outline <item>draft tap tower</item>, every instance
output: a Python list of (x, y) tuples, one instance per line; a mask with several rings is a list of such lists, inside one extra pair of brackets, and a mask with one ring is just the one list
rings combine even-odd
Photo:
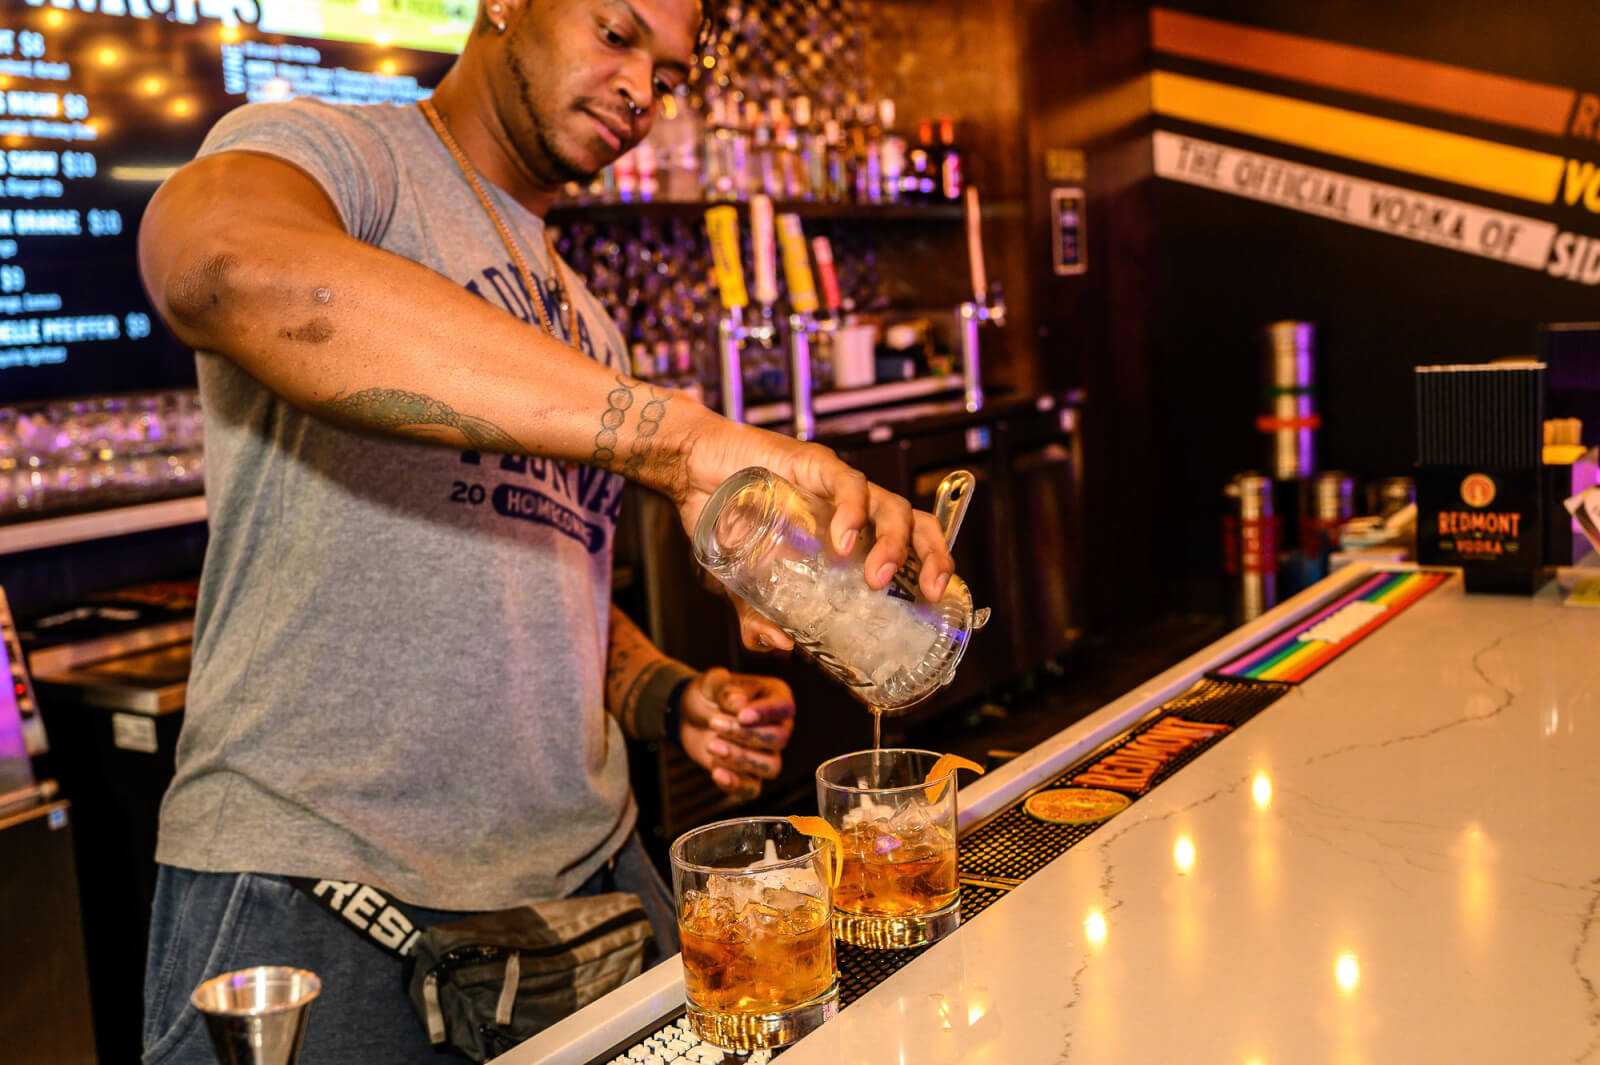
[(713, 257), (713, 266), (723, 310), (718, 323), (719, 342), (720, 394), (722, 411), (731, 420), (743, 422), (745, 413), (742, 347), (750, 333), (742, 315), (749, 302), (741, 260), (737, 210), (732, 206), (716, 206), (705, 211), (706, 224)]
[(777, 351), (778, 335), (775, 307), (778, 297), (774, 217), (772, 201), (767, 195), (759, 193), (752, 196), (749, 205), (754, 281), (754, 299), (757, 309), (756, 319), (746, 328), (746, 342), (758, 347), (758, 377), (762, 378), (782, 360)]
[(997, 283), (991, 293), (986, 274), (982, 241), (979, 199), (976, 187), (968, 184), (964, 196), (967, 239), (973, 299), (960, 304), (958, 308), (964, 400), (965, 410), (974, 413), (983, 407), (984, 397), (981, 380), (980, 326), (986, 321), (1002, 327), (1005, 323), (1005, 306)]
[[(755, 270), (755, 300), (758, 310), (754, 321), (746, 322), (745, 309), (750, 305), (741, 258), (737, 209), (732, 206), (718, 206), (706, 210), (706, 224), (713, 254), (714, 268), (723, 309), (719, 324), (719, 356), (723, 413), (732, 420), (745, 421), (745, 355), (748, 344), (770, 353), (776, 346), (777, 333), (773, 310), (777, 297), (772, 206), (768, 196), (758, 194), (750, 200), (752, 247)], [(755, 369), (760, 372), (767, 367), (759, 363)]]
[(793, 433), (798, 440), (810, 440), (815, 438), (814, 388), (810, 338), (820, 330), (815, 316), (818, 300), (801, 223), (797, 214), (787, 213), (777, 217), (778, 236), (791, 308), (789, 319), (790, 369)]

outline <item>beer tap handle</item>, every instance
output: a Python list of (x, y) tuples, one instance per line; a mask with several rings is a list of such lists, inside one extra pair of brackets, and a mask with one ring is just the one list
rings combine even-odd
[(723, 412), (732, 421), (744, 420), (742, 345), (747, 333), (742, 318), (742, 310), (749, 303), (740, 256), (737, 210), (730, 206), (719, 206), (706, 210), (706, 223), (713, 255), (714, 270), (724, 312), (719, 324), (719, 365), (721, 376), (721, 404)]
[(825, 235), (812, 238), (811, 244), (817, 267), (817, 271), (822, 293), (822, 303), (830, 319), (838, 321), (842, 303), (830, 240)]
[(705, 214), (707, 229), (713, 257), (713, 268), (723, 308), (731, 317), (738, 318), (740, 310), (749, 303), (741, 261), (737, 211), (733, 206), (719, 206), (708, 209)]
[(777, 218), (778, 239), (781, 249), (784, 272), (791, 307), (795, 313), (810, 315), (818, 309), (818, 300), (809, 260), (801, 220), (797, 214), (785, 213)]
[(981, 229), (981, 216), (977, 186), (969, 184), (965, 191), (965, 215), (971, 284), (974, 303), (981, 307), (986, 305), (988, 288)]
[(755, 281), (754, 300), (764, 308), (769, 307), (777, 302), (777, 291), (773, 209), (771, 199), (764, 194), (758, 194), (752, 197), (750, 204), (751, 231)]
[(791, 309), (789, 336), (791, 353), (790, 377), (791, 381), (793, 428), (797, 439), (808, 440), (815, 436), (814, 389), (809, 336), (816, 330), (812, 316), (818, 305), (801, 222), (797, 214), (785, 213), (777, 218), (778, 233)]

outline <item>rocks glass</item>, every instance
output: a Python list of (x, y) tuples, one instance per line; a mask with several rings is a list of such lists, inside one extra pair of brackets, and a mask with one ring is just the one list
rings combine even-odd
[(687, 832), (674, 843), (670, 853), (682, 951), (687, 1010), (693, 1032), (706, 1042), (730, 1050), (745, 1051), (786, 1045), (813, 1030), (838, 1011), (838, 987), (830, 916), (832, 900), (829, 844), (805, 835), (780, 818), (757, 817), (718, 822)]
[(815, 773), (819, 812), (839, 833), (842, 843), (842, 872), (834, 894), (833, 928), (839, 940), (863, 947), (898, 948), (934, 942), (959, 925), (959, 890), (956, 837), (956, 785), (954, 769), (930, 782), (925, 778), (942, 756), (926, 750), (878, 749), (844, 755), (821, 764)]

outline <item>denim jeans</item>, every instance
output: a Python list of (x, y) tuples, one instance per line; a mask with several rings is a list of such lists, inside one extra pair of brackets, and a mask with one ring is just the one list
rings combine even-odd
[[(159, 869), (145, 981), (144, 1065), (216, 1065), (201, 1014), (188, 1002), (191, 993), (202, 981), (228, 971), (260, 965), (290, 965), (318, 974), (323, 990), (310, 1007), (301, 1059), (306, 1065), (439, 1065), (448, 1059), (432, 1048), (402, 985), (402, 962), (363, 939), (281, 877), (252, 873), (211, 874), (163, 866)], [(581, 895), (616, 890), (638, 894), (655, 932), (655, 950), (646, 950), (646, 968), (679, 951), (671, 893), (650, 861), (636, 834), (619, 850), (610, 868), (603, 868), (575, 893)], [(441, 923), (467, 914), (408, 907), (421, 926)]]

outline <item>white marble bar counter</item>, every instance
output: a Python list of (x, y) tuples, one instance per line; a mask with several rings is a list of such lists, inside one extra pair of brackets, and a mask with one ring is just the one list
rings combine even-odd
[[(1229, 1065), (1600, 1062), (1600, 610), (1563, 605), (1553, 585), (1534, 598), (1467, 596), (1455, 576), (1189, 763), (1055, 861), (780, 1056), (784, 1065), (1084, 1062), (1105, 1065), (1177, 1062)], [(962, 791), (963, 822), (976, 822), (1084, 756), (1268, 632), (1307, 612), (1351, 578), (1345, 570)], [(669, 962), (499, 1060), (505, 1065), (587, 1061), (682, 1001), (681, 977)]]

